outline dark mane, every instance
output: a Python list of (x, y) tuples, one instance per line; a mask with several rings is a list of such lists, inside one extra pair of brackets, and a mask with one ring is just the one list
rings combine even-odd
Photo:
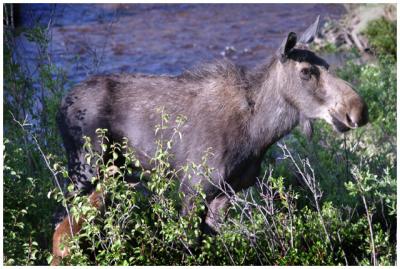
[(247, 83), (246, 75), (247, 71), (245, 67), (243, 66), (236, 65), (230, 61), (226, 60), (221, 60), (213, 63), (203, 64), (202, 66), (184, 71), (181, 75), (177, 76), (177, 78), (187, 81), (195, 81), (212, 79), (216, 78), (229, 79), (235, 81), (237, 85), (246, 85)]

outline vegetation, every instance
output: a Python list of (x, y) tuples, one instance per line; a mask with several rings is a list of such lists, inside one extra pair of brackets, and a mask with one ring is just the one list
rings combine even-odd
[(382, 55), (388, 55), (396, 58), (397, 49), (396, 28), (396, 24), (385, 19), (381, 18), (370, 23), (367, 28), (364, 32), (366, 35), (372, 48), (375, 49), (376, 53)]
[[(368, 103), (371, 123), (364, 127), (339, 137), (326, 123), (316, 122), (314, 138), (309, 143), (297, 130), (268, 151), (258, 183), (253, 187), (231, 197), (232, 206), (217, 236), (200, 235), (200, 214), (205, 209), (201, 188), (192, 215), (179, 216), (181, 196), (177, 182), (166, 179), (178, 171), (168, 170), (168, 161), (173, 157), (169, 152), (171, 145), (168, 141), (155, 141), (159, 149), (153, 159), (156, 168), (148, 172), (143, 169), (125, 140), (96, 152), (91, 145), (92, 141), (86, 139), (87, 161), (100, 168), (98, 174), (93, 180), (97, 190), (103, 193), (109, 202), (107, 208), (102, 211), (94, 208), (87, 197), (74, 195), (66, 199), (64, 193), (68, 176), (64, 166), (66, 162), (55, 122), (55, 116), (60, 99), (67, 88), (65, 72), (52, 64), (48, 50), (49, 28), (37, 27), (18, 31), (6, 27), (4, 33), (4, 183), (4, 235), (3, 264), (8, 265), (42, 265), (51, 262), (52, 215), (58, 205), (68, 205), (71, 218), (84, 218), (82, 232), (64, 242), (71, 250), (71, 255), (62, 261), (67, 265), (186, 265), (340, 265), (394, 265), (396, 260), (396, 80), (396, 44), (387, 41), (396, 36), (395, 23), (380, 20), (370, 24), (365, 32), (377, 54), (378, 63), (356, 64), (351, 60), (337, 73), (355, 86)], [(38, 65), (33, 73), (14, 49), (22, 34), (37, 47)], [(130, 167), (135, 167), (150, 191), (144, 193), (121, 180), (132, 172)], [(207, 154), (201, 164), (187, 164), (183, 172), (200, 171), (207, 177), (211, 168), (206, 166)], [(103, 176), (122, 153), (126, 159), (116, 173), (105, 180)], [(166, 114), (161, 114), (159, 132), (168, 125), (177, 125), (176, 136), (183, 121), (173, 123)], [(98, 130), (99, 139), (103, 144), (107, 136), (106, 130)], [(106, 162), (102, 158), (106, 151), (111, 151), (113, 157)]]

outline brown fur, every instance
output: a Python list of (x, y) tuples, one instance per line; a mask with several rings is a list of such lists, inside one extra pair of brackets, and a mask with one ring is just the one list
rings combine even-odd
[[(83, 217), (79, 218), (78, 223), (72, 218), (65, 217), (56, 227), (53, 236), (53, 248), (52, 246), (53, 259), (51, 263), (52, 267), (60, 264), (63, 258), (69, 255), (69, 250), (67, 246), (61, 247), (62, 242), (67, 238), (71, 236), (71, 230), (73, 235), (78, 234), (80, 230), (84, 221)], [(96, 208), (100, 210), (103, 206), (103, 196), (101, 191), (94, 191), (89, 197), (91, 205)]]
[[(56, 227), (53, 235), (52, 244), (53, 242), (52, 250), (53, 258), (51, 264), (53, 266), (61, 265), (60, 264), (63, 258), (69, 255), (69, 250), (67, 246), (63, 246), (61, 249), (62, 242), (66, 240), (67, 238), (79, 233), (84, 222), (84, 216), (80, 217), (77, 223), (71, 216), (71, 219), (67, 215)], [(98, 190), (91, 193), (89, 197), (89, 202), (95, 209), (102, 210), (104, 206), (104, 196), (102, 190)], [(112, 166), (108, 168), (106, 179), (111, 176), (118, 172), (118, 167)]]

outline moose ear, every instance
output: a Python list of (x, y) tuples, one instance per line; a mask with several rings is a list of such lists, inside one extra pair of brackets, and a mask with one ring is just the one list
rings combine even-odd
[(285, 38), (277, 52), (278, 56), (282, 63), (286, 58), (287, 58), (288, 54), (295, 46), (297, 42), (297, 37), (296, 33), (292, 32), (290, 32), (286, 38)]
[(299, 43), (306, 44), (308, 44), (312, 42), (317, 34), (318, 30), (320, 16), (318, 15), (314, 23), (307, 28), (304, 32), (300, 38)]

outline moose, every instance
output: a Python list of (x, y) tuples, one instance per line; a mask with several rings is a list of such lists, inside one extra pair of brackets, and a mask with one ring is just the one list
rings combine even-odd
[[(111, 141), (119, 141), (126, 136), (144, 168), (151, 169), (151, 163), (148, 156), (153, 156), (156, 149), (154, 128), (160, 120), (158, 108), (163, 107), (170, 116), (185, 115), (187, 119), (181, 130), (182, 139), (173, 145), (171, 167), (178, 168), (189, 162), (200, 163), (205, 151), (210, 148), (213, 154), (208, 160), (208, 165), (214, 168), (210, 180), (193, 177), (179, 178), (181, 190), (185, 195), (181, 214), (189, 213), (196, 193), (194, 186), (201, 186), (206, 195), (207, 211), (204, 218), (205, 227), (215, 231), (221, 214), (229, 207), (229, 197), (216, 187), (221, 181), (236, 192), (255, 184), (264, 154), (269, 147), (299, 125), (305, 134), (311, 137), (313, 120), (323, 119), (340, 133), (365, 125), (368, 121), (367, 106), (361, 96), (345, 81), (330, 73), (328, 63), (311, 51), (308, 46), (316, 37), (320, 16), (309, 26), (299, 38), (293, 31), (287, 35), (274, 55), (262, 65), (249, 70), (227, 61), (222, 61), (185, 72), (177, 76), (158, 76), (139, 74), (126, 74), (95, 76), (73, 88), (62, 101), (57, 119), (68, 158), (68, 172), (76, 188), (82, 193), (90, 195), (93, 206), (102, 207), (90, 179), (94, 172), (86, 163), (82, 137), (87, 136), (96, 142), (96, 128), (106, 128)], [(59, 246), (62, 237), (79, 232), (80, 223), (70, 223), (66, 217), (56, 228), (53, 238), (54, 265), (68, 254), (68, 249), (61, 250)], [(166, 129), (167, 134), (173, 130)]]

